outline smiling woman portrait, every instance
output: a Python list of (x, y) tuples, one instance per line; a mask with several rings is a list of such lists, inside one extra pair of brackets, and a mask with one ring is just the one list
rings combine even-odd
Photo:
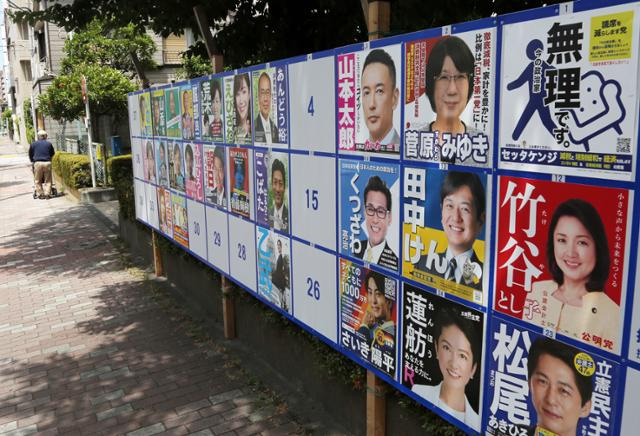
[(547, 244), (547, 261), (553, 280), (540, 281), (533, 284), (525, 306), (529, 305), (531, 319), (527, 319), (535, 324), (585, 342), (584, 334), (602, 339), (588, 342), (600, 347), (614, 349), (618, 346), (618, 337), (620, 314), (620, 307), (603, 290), (608, 278), (610, 266), (610, 254), (603, 222), (595, 208), (589, 203), (581, 199), (570, 199), (560, 204), (555, 210), (550, 223)]

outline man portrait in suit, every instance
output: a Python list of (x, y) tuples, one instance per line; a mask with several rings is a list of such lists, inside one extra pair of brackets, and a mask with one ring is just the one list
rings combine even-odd
[(258, 85), (258, 93), (259, 113), (255, 120), (255, 142), (257, 142), (269, 144), (278, 142), (278, 128), (270, 116), (271, 104), (272, 100), (271, 81), (269, 76), (265, 71), (259, 76)]
[(360, 248), (353, 250), (353, 255), (364, 260), (369, 263), (373, 263), (397, 271), (398, 269), (398, 258), (387, 242), (386, 238), (388, 227), (391, 225), (392, 219), (391, 211), (392, 205), (391, 193), (385, 182), (378, 176), (372, 176), (369, 180), (364, 191), (364, 200), (365, 224), (368, 236), (367, 240), (360, 240)]
[(214, 178), (213, 176), (214, 188), (211, 197), (212, 203), (225, 208), (227, 205), (226, 192), (225, 165), (224, 146), (216, 146), (214, 152), (213, 168)]
[(382, 49), (374, 49), (367, 56), (364, 62), (361, 79), (361, 86), (362, 106), (366, 125), (369, 132), (369, 142), (381, 144), (379, 145), (399, 144), (400, 140), (399, 134), (393, 125), (393, 114), (399, 100), (399, 90), (396, 84), (396, 68), (390, 55)]
[(450, 281), (468, 286), (474, 289), (482, 290), (483, 263), (479, 259), (474, 250), (473, 245), (485, 222), (485, 190), (478, 174), (467, 172), (449, 171), (445, 177), (440, 190), (441, 221), (448, 243), (446, 251), (438, 253), (430, 252), (421, 256), (416, 266), (418, 270), (429, 272)]
[(269, 225), (275, 229), (285, 232), (288, 232), (288, 226), (289, 222), (288, 209), (285, 204), (286, 188), (286, 173), (284, 165), (280, 160), (276, 158), (273, 161), (271, 169), (271, 176), (272, 202), (270, 202), (268, 211)]

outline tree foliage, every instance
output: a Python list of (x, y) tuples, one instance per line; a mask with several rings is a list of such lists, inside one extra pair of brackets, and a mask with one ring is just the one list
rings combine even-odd
[[(225, 64), (232, 68), (290, 57), (337, 47), (367, 40), (368, 36), (360, 0), (219, 0), (207, 2), (200, 0), (139, 0), (135, 1), (93, 0), (76, 0), (69, 5), (54, 0), (47, 3), (47, 8), (39, 12), (19, 11), (16, 16), (30, 21), (45, 20), (54, 22), (70, 31), (82, 27), (97, 17), (107, 20), (116, 28), (134, 23), (139, 28), (150, 28), (160, 35), (181, 34), (187, 27), (200, 34), (192, 7), (200, 5), (207, 14), (219, 52), (224, 55)], [(559, 0), (443, 0), (439, 1), (409, 0), (392, 0), (391, 5), (391, 34), (403, 33), (542, 6), (548, 4), (559, 3)]]
[(176, 74), (176, 79), (186, 79), (195, 78), (211, 74), (213, 73), (212, 66), (203, 43), (199, 41), (193, 48), (193, 49), (183, 52), (181, 56), (181, 68)]

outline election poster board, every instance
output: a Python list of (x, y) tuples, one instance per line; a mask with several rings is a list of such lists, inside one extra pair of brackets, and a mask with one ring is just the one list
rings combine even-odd
[[(416, 395), (449, 414), (475, 431), (480, 431), (481, 419), (481, 384), (483, 372), (484, 314), (460, 304), (405, 283), (403, 287), (403, 330), (401, 383)], [(443, 399), (443, 392), (459, 392), (461, 395)], [(460, 405), (466, 406), (460, 410)]]
[(400, 103), (401, 73), (401, 44), (397, 44), (337, 55), (337, 79), (336, 77), (338, 112), (337, 120), (338, 140), (338, 151), (345, 152), (383, 154), (398, 157), (400, 153), (400, 117), (401, 107)]
[(336, 147), (335, 143), (336, 125), (334, 117), (336, 105), (334, 62), (334, 56), (324, 57), (291, 64), (288, 66), (290, 85), (290, 143), (291, 149), (332, 153), (335, 152)]
[(340, 259), (340, 345), (394, 378), (397, 369), (396, 360), (398, 291), (398, 281), (392, 278), (344, 259)]
[(533, 332), (508, 322), (499, 321), (494, 323), (490, 344), (492, 352), (488, 354), (489, 387), (486, 397), (487, 419), (486, 434), (500, 436), (516, 434), (577, 434), (618, 434), (617, 423), (614, 419), (618, 412), (618, 399), (616, 392), (622, 389), (621, 369), (619, 364), (589, 351), (579, 349), (554, 339)]
[(639, 2), (604, 0), (571, 2), (329, 50), (135, 92), (128, 96), (135, 218), (174, 242), (287, 318), (465, 432), (496, 435), (531, 434), (635, 434), (635, 395), (640, 377), (639, 255), (640, 209), (634, 201), (640, 190), (640, 180), (635, 171), (638, 142)]
[(637, 137), (638, 91), (638, 41), (640, 37), (640, 9), (636, 2), (592, 11), (567, 14), (505, 25), (503, 29), (503, 53), (509, 53), (509, 62), (502, 62), (501, 81), (499, 152), (499, 167), (504, 168), (558, 174), (634, 181)]
[(626, 298), (626, 274), (628, 259), (628, 238), (630, 231), (632, 193), (624, 189), (612, 188), (500, 176), (499, 185), (497, 222), (497, 259), (494, 309), (550, 331), (610, 352), (620, 353), (622, 323)]
[(489, 262), (486, 224), (488, 216), (490, 221), (490, 201), (491, 183), (486, 174), (461, 171), (446, 171), (437, 169), (404, 166), (403, 227), (403, 276), (420, 283), (478, 304), (485, 304), (488, 291)]
[(461, 33), (430, 38), (421, 38), (405, 43), (403, 55), (405, 60), (404, 89), (404, 158), (429, 162), (439, 162), (481, 167), (490, 167), (492, 163), (492, 141), (496, 63), (495, 56), (497, 42), (495, 26)]
[(286, 64), (252, 71), (252, 79), (254, 144), (258, 146), (288, 147), (289, 132), (287, 68)]
[(397, 224), (399, 219), (399, 197), (400, 182), (399, 165), (391, 163), (375, 162), (341, 159), (339, 163), (340, 221), (340, 254), (360, 259), (367, 263), (376, 264), (393, 272), (399, 272), (399, 233)]

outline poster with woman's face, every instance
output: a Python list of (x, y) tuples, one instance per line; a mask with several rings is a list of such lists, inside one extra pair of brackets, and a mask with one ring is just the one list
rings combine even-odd
[(241, 73), (224, 77), (224, 89), (225, 131), (226, 142), (228, 143), (244, 145), (252, 143), (252, 105), (250, 73)]
[(489, 257), (486, 223), (491, 223), (491, 178), (483, 173), (459, 171), (449, 171), (432, 168), (404, 166), (403, 226), (403, 276), (415, 281), (479, 304), (485, 304), (488, 287)]
[(185, 169), (183, 151), (181, 142), (167, 141), (167, 148), (170, 153), (168, 157), (169, 161), (169, 175), (170, 187), (181, 192), (185, 192)]
[(165, 100), (166, 134), (168, 137), (175, 138), (182, 138), (181, 129), (181, 107), (180, 92), (179, 88), (173, 88), (165, 90)]
[(198, 201), (203, 201), (203, 188), (202, 165), (202, 144), (190, 143), (184, 144), (185, 172), (185, 186), (187, 196)]
[(205, 80), (200, 83), (201, 123), (201, 130), (203, 138), (217, 142), (224, 142), (224, 112), (222, 78), (213, 78), (210, 80)]
[(401, 383), (413, 392), (476, 431), (480, 431), (482, 366), (484, 329), (484, 314), (453, 301), (432, 294), (412, 285), (404, 284), (403, 291), (403, 331)]
[(404, 154), (406, 159), (434, 162), (442, 162), (481, 167), (490, 167), (492, 163), (491, 141), (495, 69), (496, 28), (487, 28), (436, 38), (419, 39), (405, 43), (404, 110)]
[(161, 231), (166, 235), (171, 238), (173, 237), (173, 221), (172, 216), (171, 193), (168, 189), (158, 188), (157, 193), (158, 199), (157, 204), (158, 202), (159, 226)]
[(364, 152), (400, 156), (400, 116), (401, 48), (400, 44), (371, 49), (338, 55), (337, 60), (338, 65), (336, 82), (338, 99), (338, 116), (337, 120), (338, 136), (338, 147), (340, 152), (352, 152), (360, 154)]
[(398, 284), (397, 280), (344, 259), (340, 259), (340, 342), (342, 346), (394, 378), (396, 372), (396, 353)]
[(614, 353), (620, 353), (621, 321), (623, 319), (628, 261), (628, 239), (630, 235), (631, 192), (621, 189), (500, 176), (497, 218), (497, 255), (494, 309), (544, 328), (550, 335), (559, 334)]
[(155, 156), (155, 152), (153, 143), (152, 139), (143, 140), (144, 148), (143, 147), (144, 158), (143, 163), (144, 175), (144, 179), (149, 182), (156, 183), (156, 173)]
[(155, 142), (156, 146), (156, 160), (157, 176), (158, 184), (164, 187), (169, 188), (169, 171), (168, 156), (169, 154), (167, 146), (169, 145), (167, 141), (156, 138), (154, 142)]
[(618, 393), (622, 388), (622, 369), (618, 363), (598, 356), (589, 350), (579, 349), (558, 340), (539, 335), (522, 327), (494, 319), (488, 356), (489, 385), (486, 389), (485, 411), (487, 418), (483, 433), (496, 436), (525, 435), (564, 435), (621, 434), (618, 425)]

